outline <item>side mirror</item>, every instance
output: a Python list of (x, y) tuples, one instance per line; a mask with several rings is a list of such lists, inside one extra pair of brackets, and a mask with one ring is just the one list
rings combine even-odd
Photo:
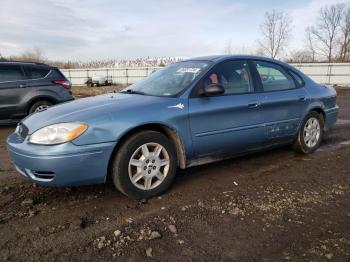
[(212, 84), (208, 85), (203, 88), (202, 95), (209, 96), (213, 96), (223, 94), (225, 91), (224, 87), (220, 84)]

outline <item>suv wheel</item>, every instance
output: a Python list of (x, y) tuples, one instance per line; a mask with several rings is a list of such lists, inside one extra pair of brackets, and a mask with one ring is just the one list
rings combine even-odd
[(176, 151), (170, 140), (166, 136), (161, 133), (153, 131), (145, 131), (134, 135), (127, 140), (120, 148), (118, 152), (114, 157), (112, 161), (111, 175), (113, 182), (117, 189), (129, 197), (140, 198), (149, 198), (161, 194), (169, 188), (175, 176), (177, 166)]
[(293, 148), (297, 151), (301, 153), (307, 154), (312, 153), (318, 149), (322, 140), (323, 136), (324, 121), (322, 116), (316, 112), (312, 110), (304, 119), (300, 129), (297, 137), (293, 144)]
[(51, 106), (52, 106), (52, 103), (46, 100), (43, 100), (39, 101), (35, 103), (31, 106), (29, 110), (29, 114), (35, 113), (36, 112), (40, 112), (44, 111)]

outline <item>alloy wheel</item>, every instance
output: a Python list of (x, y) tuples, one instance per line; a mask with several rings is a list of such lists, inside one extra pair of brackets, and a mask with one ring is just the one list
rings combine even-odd
[(46, 110), (50, 107), (47, 105), (41, 105), (37, 107), (34, 112), (41, 112)]
[(305, 144), (310, 148), (315, 147), (318, 142), (320, 138), (321, 133), (321, 129), (320, 124), (318, 119), (314, 117), (310, 117), (312, 118), (309, 118), (304, 127), (303, 136)]
[(157, 143), (146, 143), (139, 147), (133, 154), (129, 162), (128, 169), (130, 181), (131, 181), (133, 185), (140, 189), (145, 190), (150, 190), (155, 188), (159, 186), (164, 180), (168, 174), (170, 165), (170, 158), (168, 153), (166, 149), (161, 145)]

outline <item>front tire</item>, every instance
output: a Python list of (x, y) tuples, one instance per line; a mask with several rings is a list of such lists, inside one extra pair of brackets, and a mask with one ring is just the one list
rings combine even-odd
[(161, 194), (167, 190), (171, 185), (176, 173), (177, 165), (176, 151), (171, 141), (166, 136), (161, 133), (153, 131), (143, 131), (132, 136), (123, 143), (118, 151), (113, 158), (111, 164), (111, 177), (116, 188), (124, 194), (133, 198), (150, 198)]
[(294, 150), (300, 153), (307, 154), (313, 153), (315, 151), (319, 148), (323, 138), (324, 130), (324, 120), (322, 116), (318, 113), (314, 111), (310, 111), (304, 119), (297, 136), (292, 146)]

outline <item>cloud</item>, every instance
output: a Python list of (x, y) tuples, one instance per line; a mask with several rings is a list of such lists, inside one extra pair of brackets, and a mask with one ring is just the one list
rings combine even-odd
[[(60, 50), (69, 51), (74, 51), (74, 49), (88, 44), (88, 39), (84, 33), (90, 33), (94, 34), (102, 25), (97, 21), (92, 22), (87, 19), (77, 16), (74, 10), (68, 6), (63, 5), (58, 2), (39, 0), (31, 1), (19, 0), (15, 2), (1, 0), (0, 16), (1, 32), (1, 37), (0, 41), (2, 49), (9, 51), (14, 49), (15, 44), (17, 48), (17, 54), (36, 45), (49, 53), (57, 52), (57, 57), (61, 56)], [(7, 49), (5, 43), (10, 43), (13, 45)]]
[(183, 0), (171, 1), (149, 0), (140, 1), (110, 0), (99, 1), (89, 0), (20, 0), (12, 1), (0, 0), (0, 52), (4, 55), (15, 55), (36, 46), (42, 49), (47, 57), (54, 59), (87, 60), (94, 59), (144, 57), (149, 56), (195, 56), (221, 53), (231, 38), (233, 47), (253, 47), (259, 33), (259, 25), (264, 18), (264, 13), (274, 8), (290, 12), (294, 19), (294, 37), (296, 37), (296, 45), (300, 45), (299, 35), (303, 34), (304, 26), (312, 21), (317, 12), (319, 6), (337, 0), (301, 1), (303, 0), (287, 1), (268, 0), (264, 2), (256, 0), (241, 1), (223, 0)]
[(8, 55), (17, 54), (35, 46), (41, 48), (49, 58), (57, 59), (62, 58), (71, 58), (77, 60), (85, 60), (98, 58), (152, 56), (193, 55), (208, 53), (216, 53), (223, 48), (224, 43), (218, 44), (217, 39), (225, 39), (227, 27), (221, 21), (220, 26), (215, 25), (221, 20), (225, 20), (233, 13), (240, 9), (243, 5), (224, 0), (220, 0), (216, 3), (209, 1), (202, 2), (181, 0), (177, 1), (165, 1), (147, 0), (143, 2), (137, 1), (78, 1), (58, 0), (54, 1), (36, 0), (31, 1), (19, 0), (15, 2), (2, 1), (0, 11), (1, 35), (0, 41), (17, 44), (18, 50), (2, 45), (2, 50)]

